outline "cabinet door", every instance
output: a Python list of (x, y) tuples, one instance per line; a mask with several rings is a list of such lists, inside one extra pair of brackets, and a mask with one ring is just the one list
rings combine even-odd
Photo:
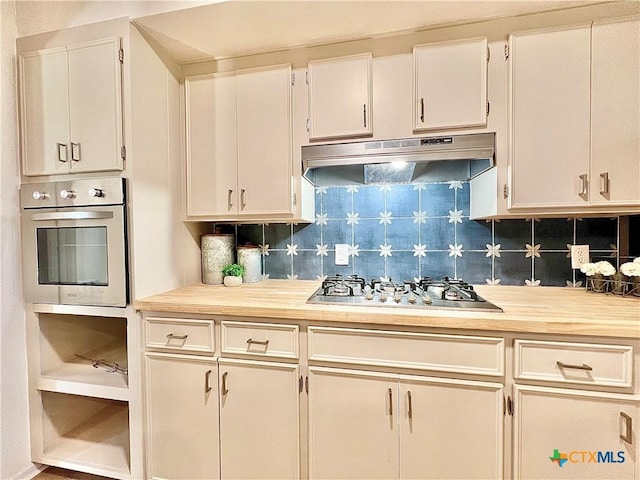
[(224, 215), (237, 212), (238, 206), (237, 177), (236, 94), (236, 82), (235, 75), (225, 75), (221, 76), (205, 75), (185, 79), (186, 109), (186, 168), (187, 216)]
[(398, 386), (397, 375), (311, 367), (309, 373), (309, 475), (311, 479), (348, 479), (397, 478), (398, 472), (397, 390)]
[[(400, 479), (420, 479), (503, 478), (503, 403), (502, 384), (400, 376)], [(459, 461), (452, 460), (452, 446), (464, 458)]]
[(571, 478), (590, 479), (602, 478), (613, 479), (627, 479), (638, 478), (637, 435), (631, 431), (637, 424), (639, 417), (639, 401), (629, 400), (629, 396), (572, 390), (517, 386), (515, 390), (514, 447), (514, 478), (557, 479)]
[(292, 214), (292, 174), (291, 81), (291, 66), (244, 72), (237, 74), (237, 116), (239, 213), (244, 214)]
[(297, 365), (266, 362), (255, 362), (225, 359), (220, 361), (220, 431), (221, 479), (290, 479), (299, 478), (299, 394), (298, 384), (299, 370)]
[(67, 151), (69, 138), (68, 93), (68, 77), (67, 54), (64, 47), (24, 54), (20, 58), (20, 71), (22, 131), (22, 165), (24, 175), (47, 175), (68, 172), (70, 158)]
[(175, 479), (208, 479), (219, 478), (218, 446), (219, 442), (217, 366), (215, 361), (196, 359), (185, 356), (173, 356), (158, 354), (147, 354), (146, 361), (147, 425), (148, 474), (150, 478)]
[(111, 38), (100, 41), (68, 46), (69, 78), (69, 110), (70, 128), (69, 132), (70, 144), (69, 152), (71, 172), (84, 172), (118, 170), (123, 170), (123, 160), (121, 155), (122, 141), (121, 65), (119, 60), (120, 40), (116, 38)]
[(372, 95), (372, 54), (365, 54), (310, 62), (308, 66), (309, 78), (309, 115), (310, 139), (334, 138), (372, 135), (371, 113)]
[(487, 41), (485, 37), (460, 41), (414, 46), (414, 130), (424, 130), (487, 125)]
[(590, 202), (595, 205), (608, 204), (640, 205), (640, 24), (639, 20), (614, 23), (595, 23), (592, 29), (592, 77), (591, 108), (592, 120)]
[(511, 74), (511, 110), (512, 134), (510, 207), (535, 207), (580, 206), (586, 205), (588, 200), (587, 186), (589, 166), (590, 122), (590, 27), (586, 26), (568, 30), (512, 35), (510, 39)]

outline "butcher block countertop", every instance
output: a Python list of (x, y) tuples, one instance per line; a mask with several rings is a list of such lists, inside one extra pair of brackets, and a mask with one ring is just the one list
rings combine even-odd
[(222, 315), (343, 323), (347, 326), (354, 324), (365, 324), (483, 330), (509, 332), (547, 333), (589, 335), (640, 339), (640, 298), (588, 292), (581, 288), (497, 286), (478, 285), (474, 288), (484, 298), (502, 308), (504, 312), (472, 311), (306, 304), (306, 300), (321, 284), (316, 281), (265, 280), (261, 282), (232, 287), (198, 284), (187, 286), (139, 300), (133, 303), (136, 310), (168, 313)]

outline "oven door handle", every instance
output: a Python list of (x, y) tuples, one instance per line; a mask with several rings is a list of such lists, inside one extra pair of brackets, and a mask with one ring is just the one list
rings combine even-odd
[(62, 212), (40, 213), (36, 213), (32, 214), (31, 219), (34, 221), (67, 220), (80, 220), (103, 219), (114, 218), (114, 213), (110, 211), (92, 211), (90, 212)]

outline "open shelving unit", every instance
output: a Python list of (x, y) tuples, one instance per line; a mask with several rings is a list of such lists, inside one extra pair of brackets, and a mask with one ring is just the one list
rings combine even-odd
[(136, 342), (138, 330), (135, 314), (130, 309), (103, 307), (84, 307), (80, 310), (76, 307), (44, 305), (36, 305), (27, 315), (27, 328), (31, 394), (32, 456), (34, 461), (98, 475), (128, 480), (136, 478), (137, 472), (131, 469), (136, 460), (132, 455), (132, 434), (138, 427), (134, 424), (140, 414), (136, 386), (132, 389), (128, 367), (136, 362), (135, 351), (128, 347)]
[(43, 456), (50, 463), (56, 463), (60, 466), (81, 465), (90, 473), (128, 476), (130, 472), (130, 451), (128, 406), (127, 402), (50, 392), (41, 392), (43, 409)]

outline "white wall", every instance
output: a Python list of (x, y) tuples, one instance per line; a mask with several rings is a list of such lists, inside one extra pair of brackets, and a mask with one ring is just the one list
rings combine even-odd
[(15, 88), (15, 39), (17, 32), (16, 3), (12, 0), (0, 2), (0, 210), (0, 425), (0, 479), (24, 477), (36, 471), (29, 460), (26, 357), (25, 346), (24, 311), (22, 300), (20, 267), (19, 216), (18, 185), (19, 180)]

